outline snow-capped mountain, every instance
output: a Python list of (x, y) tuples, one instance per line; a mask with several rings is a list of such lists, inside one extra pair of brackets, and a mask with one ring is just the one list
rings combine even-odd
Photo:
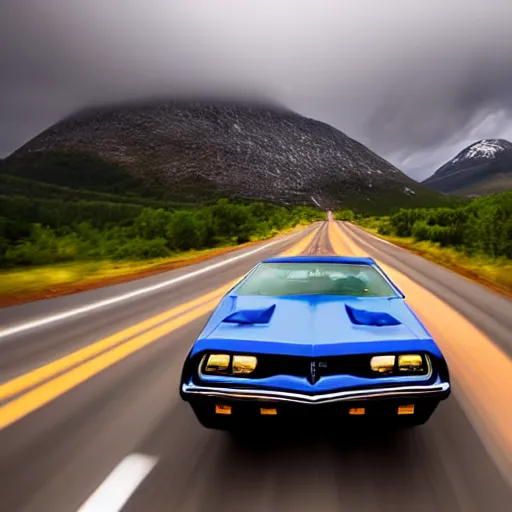
[(512, 144), (506, 140), (494, 139), (484, 139), (473, 144), (468, 147), (453, 159), (452, 164), (467, 159), (494, 159), (499, 152), (504, 152), (508, 149), (512, 148)]
[(8, 159), (20, 177), (106, 192), (125, 192), (191, 201), (219, 196), (266, 200), (286, 204), (298, 203), (334, 207), (344, 204), (347, 198), (372, 199), (386, 194), (412, 203), (422, 195), (432, 197), (432, 192), (407, 176), (363, 145), (328, 125), (299, 115), (284, 108), (263, 104), (193, 101), (154, 101), (89, 109), (72, 116), (53, 126), (23, 146)]
[(451, 160), (438, 169), (434, 174), (422, 183), (439, 191), (464, 195), (485, 194), (512, 189), (512, 143), (503, 139), (485, 139), (476, 142), (465, 148)]

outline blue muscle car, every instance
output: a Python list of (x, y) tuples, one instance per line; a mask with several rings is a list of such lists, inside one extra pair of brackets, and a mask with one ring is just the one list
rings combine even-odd
[(356, 257), (300, 256), (267, 259), (256, 266), (222, 299), (191, 349), (184, 364), (180, 386), (181, 397), (190, 403), (199, 421), (204, 427), (229, 430), (241, 426), (275, 422), (281, 419), (314, 418), (329, 421), (340, 419), (407, 426), (421, 425), (427, 421), (441, 401), (450, 395), (449, 371), (444, 357), (428, 332), (406, 303), (403, 295), (373, 259)]

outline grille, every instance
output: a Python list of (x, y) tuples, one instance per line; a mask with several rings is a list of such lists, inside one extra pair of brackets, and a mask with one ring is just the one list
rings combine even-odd
[[(315, 358), (300, 356), (291, 356), (260, 354), (254, 354), (259, 359), (255, 371), (242, 377), (248, 379), (261, 379), (281, 375), (286, 375), (306, 378), (312, 383), (317, 382), (320, 378), (335, 375), (351, 375), (357, 377), (372, 379), (377, 379), (387, 375), (372, 371), (370, 365), (370, 361), (374, 354), (332, 356)], [(425, 370), (413, 373), (417, 376), (425, 376), (430, 372), (426, 364)], [(397, 367), (393, 376), (405, 375), (397, 372)]]
[(317, 378), (326, 376), (343, 374), (369, 378), (374, 378), (382, 376), (371, 371), (370, 364), (371, 355), (343, 356), (334, 356), (321, 358), (317, 358), (286, 356), (258, 356), (258, 365), (256, 370), (249, 376), (253, 378), (263, 378), (283, 374), (310, 378), (312, 363), (314, 363)]

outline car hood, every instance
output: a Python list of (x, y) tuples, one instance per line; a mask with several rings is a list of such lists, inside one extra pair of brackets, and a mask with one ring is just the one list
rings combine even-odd
[[(198, 348), (226, 347), (235, 350), (252, 350), (273, 353), (293, 353), (312, 356), (339, 353), (375, 351), (377, 343), (380, 347), (403, 346), (403, 342), (416, 342), (415, 347), (422, 348), (421, 341), (431, 342), (431, 336), (416, 317), (402, 298), (344, 298), (333, 296), (303, 296), (281, 297), (227, 295), (221, 302), (211, 317), (198, 339)], [(353, 311), (371, 317), (380, 314), (395, 320), (395, 325), (365, 325), (354, 320)], [(262, 315), (263, 323), (251, 323), (260, 311)], [(242, 324), (228, 319), (236, 313), (235, 320), (242, 318)], [(365, 344), (371, 345), (364, 349)]]

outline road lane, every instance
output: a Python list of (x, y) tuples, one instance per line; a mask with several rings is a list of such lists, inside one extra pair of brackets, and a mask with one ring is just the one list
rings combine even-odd
[[(508, 298), (484, 288), (406, 251), (387, 244), (382, 244), (378, 239), (355, 227), (346, 224), (339, 226), (338, 234), (343, 238), (353, 254), (369, 254), (374, 257), (404, 293), (407, 301), (416, 312), (440, 346), (448, 361), (457, 392), (457, 398), (464, 408), (505, 475), (512, 484), (512, 361), (509, 348), (512, 319), (512, 302)], [(481, 313), (477, 323), (471, 314), (478, 305), (480, 310), (494, 310), (494, 314), (487, 316)], [(423, 287), (417, 279), (419, 273), (430, 285)], [(372, 248), (372, 243), (385, 248), (378, 252)], [(461, 288), (461, 296), (457, 295), (453, 290)], [(468, 307), (467, 316), (461, 313)], [(477, 297), (482, 301), (479, 305)]]
[[(151, 418), (157, 417), (161, 408), (166, 405), (165, 397), (174, 395), (178, 388), (177, 383), (170, 388), (167, 381), (164, 387), (159, 379), (147, 381), (147, 377), (155, 377), (160, 368), (173, 378), (180, 375), (182, 361), (194, 338), (187, 331), (189, 325), (194, 326), (194, 334), (203, 325), (209, 312), (202, 310), (199, 322), (187, 323), (192, 319), (181, 316), (177, 317), (184, 327), (177, 327), (179, 334), (185, 329), (185, 337), (174, 335), (160, 338), (151, 348), (131, 356), (128, 361), (124, 361), (45, 407), (36, 410), (28, 417), (0, 432), (0, 486), (10, 492), (0, 492), (7, 510), (22, 510), (26, 506), (39, 510), (73, 510), (81, 493), (75, 492), (77, 485), (83, 494), (87, 480), (90, 476), (95, 484), (103, 466), (110, 471), (112, 460), (122, 457), (123, 451), (115, 450), (116, 446), (124, 447), (132, 446), (131, 439), (151, 426)], [(299, 254), (308, 246), (318, 230), (318, 225), (292, 238), (293, 245), (286, 243), (273, 249), (273, 255), (280, 247), (285, 255)], [(76, 375), (63, 374), (60, 381), (50, 381), (30, 393), (46, 398), (54, 392), (76, 382)], [(130, 408), (124, 402), (121, 407), (111, 407), (119, 389), (109, 387), (118, 371), (124, 377), (120, 387), (124, 391), (137, 385), (136, 391), (130, 397)], [(18, 405), (14, 400), (0, 410), (0, 420), (7, 424), (18, 411)], [(164, 348), (171, 351), (142, 369), (142, 374), (138, 375), (140, 362), (159, 353)], [(40, 482), (58, 482), (61, 477), (70, 479), (56, 495), (53, 484), (44, 485)], [(159, 391), (150, 403), (144, 399), (156, 382), (160, 385)], [(218, 273), (215, 282), (217, 293), (226, 282), (226, 273)], [(181, 351), (177, 365), (170, 366), (171, 356), (178, 347)], [(237, 278), (250, 269), (246, 261), (243, 266), (236, 265)], [(70, 462), (69, 444), (85, 449), (74, 451)], [(123, 368), (132, 368), (133, 377), (122, 373)], [(94, 372), (98, 369), (91, 359), (90, 370)], [(34, 399), (29, 392), (28, 402), (31, 407)], [(52, 461), (59, 461), (60, 470), (52, 465)], [(115, 434), (115, 424), (122, 435)], [(34, 485), (28, 489), (24, 486), (28, 482)], [(136, 406), (136, 396), (142, 401)], [(52, 351), (52, 345), (48, 344), (47, 350)], [(112, 350), (105, 355), (112, 357)], [(69, 502), (65, 499), (69, 490)], [(19, 338), (14, 341), (19, 347)], [(48, 503), (42, 498), (47, 495)], [(77, 369), (83, 372), (83, 365)], [(82, 428), (86, 433), (81, 437)], [(10, 345), (2, 345), (3, 350)], [(126, 349), (125, 344), (118, 347)], [(109, 441), (104, 443), (106, 435)]]
[(85, 503), (80, 507), (79, 512), (96, 512), (99, 510), (105, 510), (116, 511), (121, 510), (126, 502), (134, 491), (156, 464), (158, 459), (141, 454), (131, 454), (123, 460)]
[(108, 306), (115, 306), (121, 302), (128, 303), (130, 299), (135, 302), (148, 293), (154, 295), (158, 289), (167, 289), (199, 276), (204, 276), (232, 266), (236, 262), (255, 256), (252, 260), (257, 261), (275, 253), (290, 248), (297, 242), (303, 238), (307, 232), (313, 231), (318, 227), (318, 223), (314, 223), (310, 228), (286, 235), (280, 235), (269, 241), (211, 258), (202, 262), (144, 278), (123, 283), (99, 288), (80, 293), (44, 300), (40, 300), (19, 306), (0, 308), (0, 339), (10, 336), (16, 331), (24, 331), (29, 330), (27, 324), (55, 324), (53, 317), (75, 317), (81, 308), (86, 314), (98, 308), (103, 312), (107, 311)]
[(442, 298), (452, 307), (471, 320), (473, 324), (486, 333), (505, 351), (512, 357), (512, 338), (509, 334), (512, 330), (512, 299), (450, 271), (408, 251), (371, 235), (362, 229), (349, 223), (343, 223), (342, 229), (345, 233), (345, 240), (352, 241), (360, 246), (365, 253), (394, 268), (406, 275), (426, 289), (437, 294), (442, 294)]
[(303, 251), (306, 254), (327, 255), (331, 255), (336, 254), (331, 244), (330, 223), (325, 222), (317, 232), (308, 245)]
[[(205, 430), (197, 422), (189, 408), (178, 396), (179, 377), (184, 357), (207, 318), (207, 313), (168, 334), (91, 378), (0, 432), (0, 482), (1, 510), (49, 512), (77, 511), (126, 457), (137, 452), (158, 462), (137, 487), (122, 511), (191, 511), (347, 511), (464, 511), (507, 512), (512, 502), (512, 492), (497, 469), (455, 396), (443, 403), (427, 425), (412, 431), (392, 433), (352, 433), (348, 436), (290, 435), (273, 439), (263, 438), (253, 445), (235, 441), (223, 433)], [(322, 230), (335, 250), (332, 225)], [(326, 247), (329, 242), (325, 240), (316, 245)], [(351, 240), (346, 237), (342, 241), (347, 247)], [(220, 275), (217, 286), (225, 283)]]
[[(249, 257), (238, 260), (215, 270), (157, 291), (136, 300), (126, 301), (32, 330), (0, 339), (0, 384), (29, 371), (42, 366), (104, 338), (115, 335), (122, 330), (180, 306), (182, 303), (197, 299), (242, 276), (259, 261), (282, 252), (291, 253), (303, 251), (320, 225), (316, 224), (298, 233), (280, 238), (279, 242)], [(43, 318), (34, 316), (34, 309), (50, 315), (70, 309), (66, 304), (67, 296), (39, 302), (36, 309), (33, 303), (0, 310), (1, 320), (0, 325), (12, 327), (23, 323), (22, 311), (27, 311), (27, 321)], [(73, 307), (83, 307), (101, 298), (101, 300), (115, 297), (115, 293), (126, 293), (157, 284), (156, 275), (142, 280), (109, 287), (99, 290), (94, 290), (100, 297), (91, 292), (69, 296)], [(161, 274), (158, 279), (164, 281), (192, 273), (205, 268), (205, 263), (183, 268)], [(10, 312), (14, 317), (4, 324)], [(229, 253), (225, 258), (232, 259), (234, 255)], [(215, 258), (214, 265), (220, 262)]]
[[(4, 428), (43, 406), (104, 370), (126, 358), (130, 355), (167, 335), (196, 319), (204, 316), (212, 311), (222, 296), (219, 292), (216, 296), (187, 312), (180, 314), (175, 318), (116, 346), (96, 357), (81, 363), (77, 367), (57, 376), (51, 376), (50, 380), (24, 393), (18, 398), (14, 398), (1, 408), (0, 429)], [(229, 291), (229, 287), (223, 287), (223, 292)]]
[[(0, 401), (6, 402), (1, 409), (0, 422), (0, 429), (4, 428), (48, 403), (103, 370), (125, 358), (136, 351), (194, 320), (212, 311), (222, 296), (244, 276), (240, 274), (236, 279), (203, 296), (141, 322), (126, 329), (74, 352), (0, 385)], [(281, 254), (300, 254), (310, 246), (324, 230), (324, 224), (319, 226)], [(190, 275), (197, 275), (193, 270)]]
[(252, 443), (236, 443), (224, 434), (201, 430), (187, 410), (177, 417), (181, 407), (178, 403), (136, 449), (145, 453), (158, 453), (159, 463), (142, 483), (122, 512), (178, 510), (193, 512), (222, 510), (232, 512), (240, 510), (251, 512), (276, 511), (411, 511), (427, 512), (440, 511), (493, 511), (507, 512), (511, 497), (509, 490), (492, 464), (460, 408), (456, 404), (451, 406), (443, 404), (430, 424), (414, 431), (364, 433), (352, 432), (348, 435), (329, 436), (317, 432), (316, 437), (310, 433), (264, 438)]
[(132, 340), (138, 335), (151, 333), (155, 328), (166, 327), (178, 318), (181, 320), (184, 315), (205, 305), (209, 306), (211, 301), (219, 300), (237, 281), (232, 282), (192, 301), (184, 303), (177, 307), (118, 332), (113, 335), (98, 341), (66, 356), (38, 368), (0, 385), (0, 400), (6, 400), (41, 383), (50, 378), (55, 376), (99, 355), (128, 340)]

